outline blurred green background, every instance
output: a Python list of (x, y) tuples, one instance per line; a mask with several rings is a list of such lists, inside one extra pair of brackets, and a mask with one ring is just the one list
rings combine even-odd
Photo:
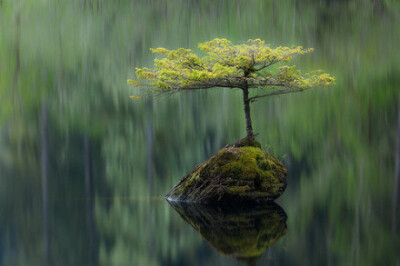
[(150, 47), (185, 48), (197, 49), (197, 44), (214, 38), (227, 38), (236, 43), (259, 37), (274, 46), (300, 45), (315, 48), (314, 53), (295, 59), (293, 63), (305, 70), (322, 69), (335, 76), (337, 85), (329, 88), (318, 88), (302, 93), (266, 98), (252, 105), (253, 126), (259, 142), (283, 160), (288, 168), (288, 188), (278, 202), (287, 214), (288, 232), (259, 259), (258, 264), (281, 265), (400, 265), (399, 191), (395, 186), (400, 155), (396, 150), (399, 130), (400, 54), (400, 3), (395, 0), (246, 0), (174, 0), (114, 0), (0, 0), (0, 265), (235, 265), (241, 262), (219, 254), (164, 201), (163, 197), (186, 173), (225, 146), (245, 136), (245, 122), (240, 91), (224, 89), (182, 93), (150, 100), (131, 100), (129, 96), (138, 92), (126, 84), (127, 78), (134, 78), (134, 67), (152, 66)]

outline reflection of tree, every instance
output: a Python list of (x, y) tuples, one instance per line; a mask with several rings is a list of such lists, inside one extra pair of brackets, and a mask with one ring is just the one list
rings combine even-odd
[(182, 204), (171, 202), (172, 207), (178, 212), (183, 219), (187, 222), (207, 240), (212, 247), (222, 254), (227, 256), (231, 256), (250, 265), (255, 265), (256, 261), (262, 254), (285, 234), (287, 229), (286, 223), (287, 217), (283, 209), (278, 205), (273, 203), (266, 205), (241, 206), (237, 205), (233, 206), (210, 206), (195, 204)]
[(399, 92), (398, 101), (398, 117), (396, 145), (395, 169), (394, 176), (393, 198), (392, 201), (392, 233), (396, 234), (397, 229), (398, 225), (397, 226), (398, 216), (398, 208), (399, 204), (398, 199), (399, 199), (400, 179), (400, 94)]
[[(13, 119), (15, 119), (16, 115), (17, 112), (20, 116), (21, 108), (21, 100), (18, 89), (18, 83), (20, 72), (20, 68), (21, 62), (20, 57), (20, 53), (21, 31), (21, 12), (19, 8), (16, 12), (15, 19), (16, 34), (15, 47), (15, 69), (13, 77), (12, 88), (12, 94), (11, 98), (12, 106)], [(16, 107), (15, 102), (18, 105), (16, 109)]]
[(41, 177), (42, 199), (43, 225), (44, 254), (45, 266), (49, 265), (48, 264), (49, 250), (49, 212), (48, 187), (48, 175), (49, 161), (48, 140), (49, 142), (48, 133), (48, 116), (47, 103), (43, 99), (41, 110)]
[(88, 238), (88, 255), (89, 261), (88, 265), (90, 266), (95, 265), (95, 261), (96, 261), (95, 257), (96, 253), (95, 246), (95, 226), (93, 214), (93, 200), (94, 196), (93, 185), (94, 184), (93, 177), (92, 163), (91, 144), (87, 135), (85, 133), (83, 143), (84, 141), (84, 165), (85, 187), (86, 209), (86, 218)]

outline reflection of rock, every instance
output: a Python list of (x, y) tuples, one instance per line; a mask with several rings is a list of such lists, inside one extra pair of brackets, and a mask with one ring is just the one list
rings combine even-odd
[(178, 201), (208, 203), (221, 202), (258, 202), (273, 201), (281, 195), (286, 187), (286, 169), (280, 161), (270, 154), (261, 149), (261, 145), (253, 139), (245, 138), (232, 145), (226, 147), (221, 150), (214, 156), (201, 165), (196, 167), (193, 171), (183, 178), (166, 196), (168, 200)]
[(170, 202), (174, 209), (180, 214), (183, 219), (194, 227), (210, 244), (214, 248), (219, 252), (225, 255), (230, 256), (249, 264), (254, 264), (267, 248), (271, 246), (286, 233), (287, 227), (286, 223), (287, 217), (283, 209), (278, 205), (274, 203), (270, 203), (265, 205), (247, 206), (206, 206), (198, 204), (193, 204)]

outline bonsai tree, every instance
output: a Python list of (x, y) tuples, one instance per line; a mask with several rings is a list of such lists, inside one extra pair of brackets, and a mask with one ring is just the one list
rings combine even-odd
[[(161, 55), (162, 59), (154, 59), (154, 69), (144, 68), (136, 68), (136, 77), (149, 81), (144, 83), (131, 80), (127, 82), (136, 86), (151, 88), (150, 94), (167, 94), (187, 90), (196, 90), (216, 88), (229, 88), (242, 90), (246, 122), (247, 138), (254, 138), (250, 109), (250, 103), (264, 97), (295, 92), (300, 92), (314, 87), (331, 85), (334, 81), (333, 77), (319, 70), (311, 73), (303, 74), (294, 66), (285, 65), (277, 67), (276, 64), (283, 62), (290, 62), (295, 56), (310, 53), (313, 49), (304, 49), (300, 46), (290, 48), (281, 46), (272, 48), (260, 39), (250, 40), (243, 44), (233, 45), (228, 39), (216, 39), (199, 44), (199, 49), (204, 52), (205, 56), (199, 56), (189, 49), (180, 48), (176, 50), (170, 50), (163, 48), (150, 49), (152, 52)], [(262, 94), (250, 95), (250, 89), (263, 89)], [(131, 96), (134, 98), (139, 96)]]
[[(283, 193), (286, 187), (286, 176), (287, 170), (281, 162), (270, 154), (261, 149), (261, 145), (255, 141), (250, 114), (250, 103), (264, 97), (281, 94), (303, 91), (313, 87), (331, 85), (335, 79), (328, 74), (319, 71), (303, 74), (294, 66), (283, 65), (277, 67), (278, 63), (291, 61), (294, 56), (308, 53), (313, 50), (300, 47), (282, 47), (272, 48), (259, 39), (249, 41), (240, 45), (234, 45), (226, 39), (215, 39), (198, 45), (200, 50), (204, 52), (204, 56), (199, 56), (189, 49), (180, 48), (176, 50), (169, 50), (164, 48), (150, 49), (155, 53), (160, 54), (162, 58), (154, 60), (155, 67), (151, 69), (147, 68), (136, 68), (136, 74), (139, 79), (147, 80), (147, 82), (127, 81), (133, 85), (150, 88), (149, 95), (168, 94), (186, 90), (194, 90), (218, 88), (242, 89), (246, 122), (247, 138), (222, 149), (214, 156), (202, 164), (197, 166), (166, 194), (166, 199), (174, 201), (205, 203), (221, 202), (225, 203), (242, 202), (258, 202), (273, 201)], [(258, 93), (250, 94), (255, 88)]]

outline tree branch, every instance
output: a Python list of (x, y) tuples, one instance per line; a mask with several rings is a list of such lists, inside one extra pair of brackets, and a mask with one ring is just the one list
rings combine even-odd
[(203, 89), (207, 89), (219, 87), (232, 88), (243, 88), (243, 85), (239, 84), (235, 84), (219, 83), (203, 83), (199, 84), (194, 84), (183, 86), (172, 87), (171, 89), (174, 90), (190, 90)]
[(265, 64), (261, 67), (257, 69), (257, 68), (255, 69), (256, 71), (257, 72), (266, 68), (270, 66), (275, 63), (277, 63), (287, 58), (295, 55), (299, 53), (297, 52), (291, 52), (293, 53), (289, 53), (285, 55), (281, 58), (278, 60), (276, 60), (276, 59), (269, 62), (268, 64), (264, 63)]
[(272, 65), (273, 64), (279, 62), (274, 60), (272, 61), (270, 61), (269, 64), (265, 64), (261, 67), (257, 69), (256, 67), (255, 71), (257, 72), (266, 68)]
[(267, 94), (254, 96), (249, 98), (248, 99), (249, 102), (253, 102), (257, 100), (255, 99), (262, 98), (275, 95), (285, 94), (295, 92), (301, 92), (305, 90), (306, 89), (287, 89), (285, 90), (281, 90), (272, 92)]

